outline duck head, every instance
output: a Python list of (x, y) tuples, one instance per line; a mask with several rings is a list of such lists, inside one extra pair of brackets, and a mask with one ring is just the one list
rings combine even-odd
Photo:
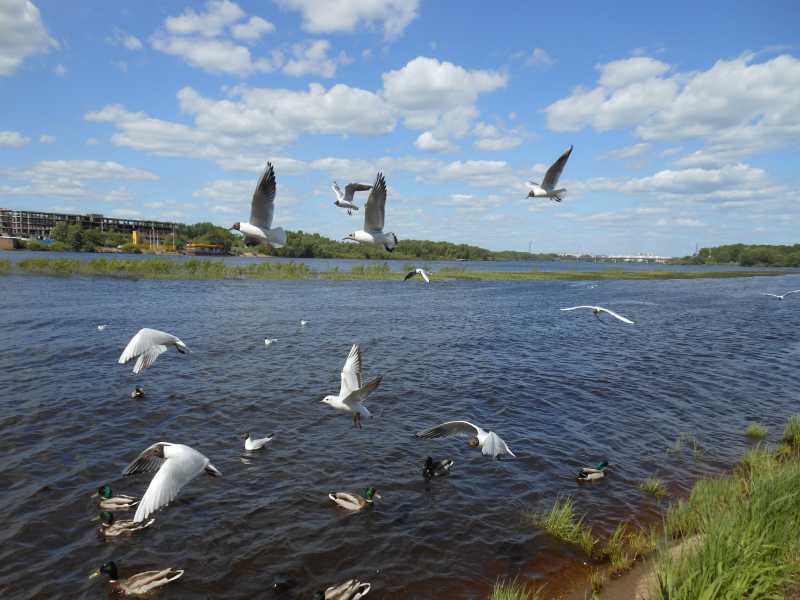
[(104, 484), (98, 488), (97, 492), (95, 495), (105, 499), (110, 499), (112, 496), (112, 487), (108, 484)]
[(116, 563), (113, 561), (109, 561), (104, 563), (100, 568), (91, 573), (89, 577), (92, 578), (96, 577), (102, 574), (108, 575), (110, 581), (114, 581), (118, 580), (118, 571)]
[(115, 518), (112, 512), (107, 511), (103, 511), (99, 513), (99, 518), (104, 526), (111, 526), (115, 522)]
[(365, 490), (364, 495), (365, 499), (369, 502), (373, 502), (375, 498), (376, 499), (381, 499), (382, 497), (375, 488), (370, 486)]

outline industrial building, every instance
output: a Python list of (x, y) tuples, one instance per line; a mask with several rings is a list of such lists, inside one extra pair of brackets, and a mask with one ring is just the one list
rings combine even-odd
[(16, 210), (0, 208), (0, 236), (14, 237), (41, 240), (50, 238), (51, 229), (60, 223), (77, 224), (84, 228), (97, 228), (103, 231), (115, 231), (128, 234), (138, 232), (137, 238), (151, 240), (157, 244), (159, 240), (165, 242), (173, 236), (178, 224), (167, 222), (127, 219), (105, 217), (100, 214), (90, 214), (82, 215)]

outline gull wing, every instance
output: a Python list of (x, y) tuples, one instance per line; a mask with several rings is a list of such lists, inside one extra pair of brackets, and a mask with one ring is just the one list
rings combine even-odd
[(559, 310), (564, 311), (570, 311), (578, 309), (594, 309), (599, 308), (597, 309), (601, 308), (599, 307), (584, 305), (580, 305), (582, 306), (578, 306), (566, 308), (562, 308)]
[(364, 231), (380, 231), (384, 228), (386, 193), (386, 186), (385, 179), (382, 173), (378, 173), (376, 180), (365, 206), (365, 212)]
[(625, 323), (630, 324), (634, 324), (633, 321), (614, 312), (606, 308), (598, 307), (602, 313), (604, 312)]
[(352, 406), (365, 400), (380, 384), (382, 380), (382, 375), (376, 377), (364, 386), (351, 392), (341, 400), (347, 405)]
[(151, 514), (170, 503), (184, 486), (204, 470), (208, 460), (204, 455), (190, 447), (182, 445), (171, 445), (176, 454), (165, 459), (150, 483), (140, 502), (133, 520), (137, 522), (143, 521)]
[(343, 198), (343, 194), (337, 182), (334, 181), (331, 186), (332, 190), (334, 191), (336, 195), (338, 200), (341, 201)]
[(507, 445), (503, 439), (493, 432), (490, 432), (485, 439), (481, 447), (483, 455), (495, 457), (506, 453), (514, 457), (516, 457)]
[(429, 275), (422, 269), (417, 269), (418, 272), (427, 284), (430, 282)]
[(444, 423), (435, 427), (415, 433), (415, 437), (425, 439), (430, 439), (455, 436), (478, 436), (486, 433), (482, 428), (465, 421), (453, 421)]
[(161, 345), (175, 344), (181, 341), (175, 336), (158, 330), (147, 328), (142, 328), (129, 342), (118, 360), (119, 364), (124, 364), (133, 359), (139, 356), (154, 346)]
[(782, 298), (782, 296), (776, 294), (770, 293), (763, 293), (763, 295), (765, 295), (778, 298)]
[(164, 448), (172, 444), (165, 442), (159, 442), (152, 445), (139, 454), (136, 459), (132, 462), (123, 470), (122, 475), (127, 476), (139, 473), (153, 472), (158, 470), (166, 459), (164, 457)]
[(358, 183), (349, 183), (345, 188), (345, 200), (352, 203), (353, 199), (354, 193), (358, 191), (364, 191), (369, 190), (373, 187), (370, 185)]
[(541, 187), (548, 191), (552, 191), (555, 187), (569, 158), (573, 148), (572, 144), (569, 149), (562, 154), (550, 167), (547, 171), (541, 185)]
[(358, 345), (354, 344), (351, 348), (341, 373), (341, 385), (339, 397), (343, 400), (352, 393), (362, 388), (363, 384), (362, 352)]
[(158, 344), (158, 345), (152, 346), (143, 352), (138, 358), (133, 369), (133, 373), (137, 374), (149, 367), (155, 362), (158, 356), (167, 351), (167, 346)]
[(276, 191), (276, 182), (273, 164), (269, 162), (256, 187), (253, 194), (251, 206), (251, 213), (249, 222), (254, 225), (263, 229), (270, 229), (272, 224)]
[(786, 296), (795, 293), (800, 293), (800, 290), (794, 290), (792, 291), (787, 292), (783, 295)]
[(417, 270), (416, 269), (407, 273), (405, 277), (404, 276), (404, 281), (405, 281), (413, 277), (417, 274)]

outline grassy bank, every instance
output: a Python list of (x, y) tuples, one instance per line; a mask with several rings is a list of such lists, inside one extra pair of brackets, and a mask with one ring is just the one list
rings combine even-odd
[[(336, 268), (329, 271), (315, 272), (302, 262), (264, 262), (242, 265), (230, 265), (222, 261), (198, 259), (183, 261), (154, 258), (141, 260), (121, 259), (96, 259), (92, 260), (32, 258), (16, 262), (15, 270), (27, 273), (58, 276), (94, 276), (148, 279), (197, 280), (237, 279), (278, 279), (369, 280), (401, 280), (405, 274), (392, 272), (387, 263), (356, 265), (346, 272)], [(784, 275), (779, 271), (689, 272), (659, 271), (631, 271), (613, 270), (594, 272), (559, 271), (495, 272), (484, 272), (447, 268), (434, 272), (433, 280), (495, 281), (608, 280), (654, 280), (747, 277)]]
[(5, 274), (11, 271), (11, 262), (8, 260), (4, 259), (0, 259), (0, 274)]

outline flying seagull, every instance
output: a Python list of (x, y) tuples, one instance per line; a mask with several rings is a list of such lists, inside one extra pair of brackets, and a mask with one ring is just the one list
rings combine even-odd
[(431, 275), (424, 270), (420, 268), (416, 268), (413, 270), (408, 272), (404, 278), (404, 281), (410, 279), (416, 275), (420, 275), (423, 280), (427, 283), (430, 283), (430, 279), (429, 276)]
[(599, 306), (582, 306), (584, 305), (567, 308), (563, 308), (559, 310), (564, 311), (570, 311), (578, 309), (591, 309), (595, 317), (599, 319), (601, 313), (606, 313), (623, 322), (629, 324), (633, 324), (635, 322), (610, 310)]
[(347, 209), (347, 214), (351, 216), (353, 210), (359, 210), (358, 206), (354, 204), (354, 192), (370, 190), (372, 186), (366, 184), (356, 183), (350, 183), (346, 185), (344, 194), (341, 190), (337, 182), (333, 181), (332, 188), (336, 195), (337, 199), (334, 203), (335, 206)]
[(784, 300), (785, 296), (795, 293), (796, 293), (800, 292), (800, 290), (794, 290), (785, 293), (781, 295), (769, 293), (764, 293), (764, 296), (765, 295), (777, 298), (779, 300)]
[(398, 243), (397, 237), (393, 232), (383, 233), (386, 197), (387, 192), (385, 179), (382, 173), (378, 173), (375, 184), (373, 185), (365, 207), (364, 229), (346, 235), (343, 239), (355, 241), (361, 243), (370, 243), (383, 246), (387, 251), (392, 252)]
[(157, 471), (140, 502), (134, 517), (133, 522), (142, 522), (151, 514), (170, 503), (187, 483), (203, 472), (211, 476), (222, 476), (221, 472), (201, 453), (187, 445), (158, 442), (147, 448), (131, 463), (123, 471), (123, 476), (129, 476), (134, 474)]
[(527, 198), (545, 197), (550, 198), (558, 202), (562, 201), (561, 197), (567, 190), (563, 188), (559, 189), (555, 189), (559, 179), (574, 147), (570, 146), (550, 167), (547, 171), (541, 184), (530, 181), (527, 183), (530, 189)]
[(167, 351), (169, 345), (173, 345), (179, 353), (186, 353), (190, 350), (178, 337), (165, 332), (148, 328), (143, 328), (131, 339), (118, 360), (118, 364), (125, 364), (134, 358), (138, 358), (133, 369), (133, 373), (137, 374), (152, 365), (160, 354)]
[(377, 376), (365, 385), (363, 384), (362, 351), (358, 345), (354, 344), (351, 348), (341, 373), (341, 388), (338, 396), (327, 395), (321, 402), (329, 405), (335, 409), (353, 414), (353, 422), (356, 427), (361, 428), (361, 418), (372, 416), (368, 410), (362, 403), (367, 397), (372, 392), (379, 386), (382, 380), (382, 375)]
[(495, 457), (506, 454), (516, 457), (504, 441), (495, 432), (488, 432), (477, 426), (465, 421), (453, 421), (444, 423), (432, 428), (415, 434), (416, 438), (429, 439), (454, 436), (470, 436), (469, 447), (480, 447), (483, 455)]
[(276, 180), (273, 165), (269, 162), (254, 191), (252, 199), (250, 221), (242, 223), (238, 222), (233, 224), (231, 228), (240, 231), (245, 237), (246, 243), (258, 244), (264, 242), (268, 243), (272, 246), (280, 248), (286, 244), (286, 233), (281, 227), (272, 229), (272, 225), (276, 192)]

